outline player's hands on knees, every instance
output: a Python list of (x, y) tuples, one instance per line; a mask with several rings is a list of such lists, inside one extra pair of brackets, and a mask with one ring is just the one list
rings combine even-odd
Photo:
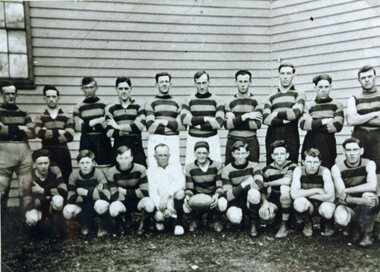
[(253, 184), (254, 180), (253, 182), (253, 177), (250, 177), (246, 179), (241, 183), (241, 185), (244, 189), (245, 188), (248, 186), (251, 186), (249, 185)]
[(375, 207), (377, 202), (377, 196), (373, 195), (367, 195), (363, 197), (363, 205), (365, 205), (371, 207)]
[(213, 209), (217, 206), (219, 195), (217, 194), (215, 194), (212, 196), (210, 208)]
[(76, 191), (79, 196), (87, 196), (88, 192), (89, 191), (83, 188), (77, 188), (77, 190)]

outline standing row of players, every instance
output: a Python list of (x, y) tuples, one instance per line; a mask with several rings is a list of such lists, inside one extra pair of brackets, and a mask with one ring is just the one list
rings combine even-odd
[[(305, 110), (305, 95), (301, 92), (296, 91), (292, 83), (295, 72), (294, 66), (290, 64), (282, 64), (279, 68), (279, 88), (264, 104), (260, 104), (249, 90), (251, 75), (249, 71), (242, 70), (237, 72), (235, 76), (238, 92), (230, 103), (225, 104), (213, 94), (209, 92), (209, 75), (204, 71), (198, 72), (193, 76), (197, 92), (180, 105), (169, 93), (171, 86), (171, 76), (166, 73), (156, 74), (156, 81), (159, 93), (154, 99), (143, 107), (139, 106), (131, 96), (132, 85), (130, 79), (124, 77), (116, 79), (116, 87), (119, 97), (120, 103), (107, 107), (96, 95), (96, 81), (92, 78), (83, 78), (82, 87), (86, 98), (74, 111), (74, 123), (58, 108), (59, 92), (54, 86), (45, 86), (44, 93), (48, 108), (40, 118), (33, 124), (29, 115), (19, 109), (15, 104), (17, 89), (11, 84), (2, 87), (3, 103), (0, 113), (1, 120), (0, 135), (1, 150), (7, 159), (2, 161), (0, 177), (2, 204), (6, 201), (12, 172), (17, 171), (20, 190), (28, 183), (32, 163), (27, 140), (35, 135), (42, 139), (42, 146), (51, 151), (54, 160), (61, 168), (66, 182), (71, 172), (71, 161), (67, 143), (73, 139), (74, 129), (81, 131), (80, 150), (91, 150), (95, 155), (98, 166), (108, 166), (114, 164), (115, 157), (112, 153), (120, 146), (125, 145), (130, 147), (137, 163), (146, 165), (146, 160), (141, 141), (141, 132), (146, 126), (150, 136), (148, 142), (148, 164), (154, 165), (154, 147), (159, 143), (168, 143), (172, 154), (171, 160), (179, 162), (179, 145), (178, 132), (185, 126), (189, 127), (186, 151), (186, 164), (194, 161), (193, 147), (197, 141), (207, 141), (210, 147), (210, 158), (216, 161), (221, 161), (219, 138), (216, 132), (224, 125), (229, 131), (226, 149), (226, 165), (232, 161), (231, 148), (236, 141), (243, 140), (247, 142), (251, 161), (258, 162), (259, 150), (256, 133), (262, 122), (269, 126), (266, 138), (267, 164), (272, 163), (270, 144), (277, 139), (284, 139), (289, 147), (290, 160), (297, 163), (299, 148), (298, 123), (307, 133), (302, 151), (312, 147), (318, 148), (322, 156), (322, 164), (329, 168), (334, 164), (336, 156), (335, 132), (340, 131), (343, 125), (343, 114), (342, 105), (332, 100), (329, 95), (332, 79), (327, 75), (319, 75), (313, 79), (317, 93), (315, 101)], [(364, 91), (359, 95), (348, 100), (347, 118), (348, 123), (355, 126), (353, 136), (360, 139), (365, 148), (364, 156), (379, 163), (379, 137), (375, 137), (379, 131), (379, 95), (375, 86), (376, 71), (371, 66), (364, 66), (357, 75)], [(115, 139), (114, 149), (111, 148), (110, 137)]]

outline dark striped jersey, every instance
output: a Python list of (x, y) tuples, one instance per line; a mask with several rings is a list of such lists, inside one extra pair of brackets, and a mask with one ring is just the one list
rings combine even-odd
[[(34, 125), (31, 118), (29, 114), (21, 110), (20, 110), (18, 106), (12, 104), (10, 105), (2, 104), (0, 107), (0, 142), (8, 142), (12, 141), (19, 142), (27, 142), (28, 138), (34, 138)], [(31, 131), (28, 134), (24, 131), (19, 128), (19, 126), (25, 126)]]
[[(269, 182), (277, 180), (286, 177), (290, 178), (291, 181), (292, 179), (294, 170), (297, 166), (298, 165), (290, 161), (286, 161), (286, 162), (282, 167), (282, 168), (277, 167), (277, 166), (274, 162), (267, 166), (262, 170), (264, 181)], [(271, 189), (273, 192), (280, 193), (280, 186), (271, 186)]]
[[(218, 129), (222, 129), (221, 128), (224, 122), (225, 113), (224, 112), (224, 105), (222, 101), (215, 95), (210, 93), (202, 94), (196, 93), (185, 100), (182, 106), (181, 118), (184, 125), (190, 126), (189, 131), (189, 135), (195, 137), (209, 137), (213, 136), (217, 134)], [(204, 122), (204, 117), (213, 117), (217, 120), (214, 122)]]
[(101, 124), (97, 124), (91, 128), (89, 124), (90, 121), (105, 116), (105, 112), (106, 104), (101, 101), (98, 97), (92, 97), (94, 98), (85, 99), (74, 108), (73, 115), (73, 119), (75, 123), (80, 123), (81, 119), (83, 122), (81, 132), (86, 133), (98, 134), (104, 132), (104, 128)]
[[(317, 131), (327, 133), (334, 133), (339, 132), (343, 129), (344, 117), (343, 106), (341, 103), (337, 102), (330, 98), (322, 100), (317, 99), (311, 103), (305, 111), (306, 115), (301, 118), (300, 125), (301, 129), (308, 131)], [(332, 125), (322, 124), (322, 118), (333, 118), (333, 122)]]
[[(357, 113), (362, 115), (365, 114), (373, 112), (380, 111), (380, 93), (377, 89), (375, 92), (371, 93), (361, 93), (360, 95), (354, 96), (354, 97), (356, 104)], [(379, 125), (375, 124), (371, 124), (371, 121), (370, 121), (366, 123), (358, 126), (367, 129), (376, 129), (380, 128)]]
[(32, 193), (33, 199), (32, 203), (35, 204), (33, 208), (38, 207), (49, 201), (56, 195), (61, 195), (65, 201), (68, 193), (67, 190), (67, 186), (64, 181), (60, 170), (58, 166), (50, 166), (47, 175), (44, 180), (37, 176), (36, 170), (32, 170), (32, 181), (31, 186), (33, 187), (35, 182), (45, 190), (43, 194)]
[(257, 120), (252, 120), (246, 119), (244, 122), (242, 119), (242, 115), (246, 113), (254, 112), (256, 111), (262, 113), (262, 110), (259, 106), (258, 102), (254, 96), (250, 93), (249, 97), (243, 98), (236, 94), (230, 102), (226, 104), (225, 110), (226, 112), (226, 117), (225, 126), (229, 131), (229, 135), (233, 136), (244, 137), (251, 137), (256, 135), (256, 130), (260, 128), (262, 124)]
[(263, 123), (269, 126), (274, 125), (282, 125), (284, 122), (284, 120), (291, 121), (296, 121), (301, 117), (304, 110), (305, 103), (306, 97), (303, 92), (299, 92), (295, 90), (293, 85), (290, 90), (284, 93), (279, 90), (275, 93), (269, 96), (268, 100), (264, 103), (263, 114)]
[(304, 166), (301, 166), (301, 176), (300, 181), (301, 185), (301, 189), (324, 188), (323, 172), (324, 172), (326, 168), (322, 166), (320, 166), (318, 171), (316, 174), (312, 175), (307, 174)]
[(121, 126), (122, 130), (117, 130), (110, 126), (106, 126), (107, 135), (110, 137), (117, 138), (117, 137), (130, 135), (131, 136), (136, 136), (141, 135), (141, 131), (143, 131), (145, 127), (145, 111), (143, 107), (136, 103), (134, 99), (131, 99), (130, 103), (126, 108), (121, 104), (116, 104), (111, 106), (107, 108), (106, 115), (106, 119), (111, 119), (115, 120), (117, 124)]
[[(123, 201), (129, 198), (136, 198), (141, 199), (148, 196), (148, 183), (146, 171), (146, 168), (142, 165), (135, 163), (133, 163), (130, 169), (124, 171), (120, 170), (118, 166), (114, 166), (110, 168), (106, 171), (106, 177), (108, 181), (110, 187), (111, 195), (111, 201), (115, 201), (118, 200)], [(121, 194), (118, 189), (119, 187), (126, 189), (127, 193), (126, 195)]]
[(241, 183), (247, 179), (247, 178), (252, 177), (254, 181), (253, 188), (261, 190), (263, 187), (263, 181), (262, 172), (260, 168), (258, 163), (249, 161), (248, 161), (243, 165), (236, 165), (234, 162), (227, 165), (223, 168), (222, 173), (223, 190), (227, 197), (228, 201), (235, 199), (238, 191), (242, 190)]
[[(152, 102), (147, 102), (145, 106), (146, 120), (147, 131), (152, 134), (169, 135), (178, 135), (180, 130), (182, 129), (182, 126), (180, 118), (180, 105), (175, 101), (171, 95), (166, 95), (158, 96), (157, 94)], [(154, 121), (160, 119), (169, 121), (168, 122), (167, 126), (160, 124), (157, 125)]]
[[(62, 109), (59, 109), (57, 117), (53, 119), (50, 114), (48, 110), (44, 110), (46, 111), (35, 120), (35, 126), (36, 136), (42, 140), (42, 146), (53, 146), (66, 145), (67, 142), (71, 142), (73, 140), (75, 132), (74, 131), (74, 127), (73, 120), (63, 113)], [(65, 130), (64, 134), (60, 137), (59, 130)], [(46, 135), (49, 131), (52, 136)]]
[(223, 195), (221, 176), (223, 165), (221, 162), (215, 161), (209, 159), (210, 163), (208, 169), (204, 172), (199, 166), (198, 162), (196, 161), (185, 166), (185, 170), (186, 184), (186, 189), (185, 191), (186, 195), (191, 196), (195, 194), (201, 193), (210, 194), (208, 195), (215, 194)]
[[(362, 157), (358, 166), (352, 167), (347, 164), (346, 160), (339, 161), (335, 164), (338, 168), (340, 170), (341, 176), (346, 188), (348, 188), (367, 183), (367, 172), (366, 168), (368, 163), (370, 160), (363, 158)], [(359, 194), (349, 194), (352, 196), (357, 197), (361, 197), (362, 193), (357, 193)]]
[[(68, 204), (80, 204), (84, 199), (91, 200), (96, 200), (100, 199), (108, 201), (110, 200), (110, 193), (107, 181), (104, 175), (102, 170), (95, 168), (90, 173), (85, 175), (80, 172), (80, 170), (74, 170), (69, 178), (68, 191), (69, 189), (68, 196)], [(76, 193), (78, 188), (82, 188), (88, 190), (87, 196), (80, 196)]]

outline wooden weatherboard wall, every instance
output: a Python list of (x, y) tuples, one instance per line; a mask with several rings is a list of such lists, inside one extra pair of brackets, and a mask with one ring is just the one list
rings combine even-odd
[[(193, 75), (197, 70), (204, 69), (210, 73), (212, 87), (211, 91), (228, 99), (235, 93), (234, 74), (238, 69), (250, 69), (254, 75), (253, 90), (259, 90), (261, 95), (269, 92), (268, 83), (271, 79), (270, 48), (270, 1), (188, 0), (175, 1), (157, 0), (131, 1), (119, 2), (29, 2), (30, 10), (35, 81), (38, 88), (34, 91), (21, 91), (17, 101), (21, 107), (29, 111), (33, 117), (42, 112), (45, 106), (41, 96), (43, 86), (47, 84), (55, 85), (61, 92), (61, 105), (65, 112), (71, 114), (75, 104), (83, 99), (80, 87), (81, 78), (85, 76), (94, 76), (98, 83), (98, 95), (107, 102), (114, 103), (118, 102), (114, 84), (117, 76), (131, 76), (133, 87), (133, 94), (137, 101), (142, 103), (156, 94), (154, 75), (161, 71), (167, 71), (173, 75), (172, 95), (183, 98), (194, 92)], [(77, 155), (79, 144), (79, 133), (74, 142), (69, 144), (73, 159)], [(181, 133), (181, 159), (184, 163), (186, 133)], [(222, 149), (224, 153), (227, 132), (222, 131)], [(35, 139), (31, 144), (33, 149), (40, 148), (40, 142)], [(145, 147), (147, 136), (145, 132), (143, 135)], [(15, 190), (12, 195), (18, 195)]]
[[(312, 77), (319, 73), (329, 73), (334, 81), (331, 95), (345, 104), (348, 97), (360, 91), (360, 86), (356, 78), (357, 70), (365, 64), (371, 64), (380, 71), (380, 2), (376, 0), (243, 0), (171, 0), (131, 0), (120, 2), (29, 2), (30, 11), (35, 81), (37, 89), (33, 91), (21, 91), (17, 102), (34, 117), (45, 109), (41, 95), (43, 85), (55, 84), (61, 92), (61, 107), (71, 115), (74, 105), (83, 98), (79, 87), (82, 76), (95, 76), (98, 82), (98, 95), (110, 103), (117, 103), (114, 81), (117, 76), (128, 76), (132, 78), (134, 96), (141, 104), (156, 93), (154, 75), (161, 71), (169, 71), (173, 76), (172, 94), (182, 98), (194, 92), (193, 75), (198, 69), (206, 69), (211, 75), (211, 91), (220, 95), (227, 101), (235, 93), (234, 74), (238, 69), (250, 69), (253, 74), (252, 91), (262, 100), (277, 86), (277, 68), (279, 60), (294, 63), (297, 68), (295, 83), (298, 89), (305, 91), (310, 102), (314, 97)], [(264, 138), (266, 131), (265, 125), (258, 133), (261, 150), (260, 162), (265, 160)], [(69, 145), (74, 159), (79, 145), (79, 133)], [(345, 125), (343, 131), (337, 135), (339, 145), (351, 132), (351, 128)], [(186, 133), (181, 133), (181, 158), (184, 163)], [(226, 131), (221, 131), (222, 154), (225, 148)], [(32, 140), (32, 149), (40, 148), (39, 140)], [(17, 198), (12, 198), (10, 205), (17, 205)], [(17, 196), (17, 190), (11, 190), (11, 196)], [(148, 136), (144, 133), (144, 146)]]

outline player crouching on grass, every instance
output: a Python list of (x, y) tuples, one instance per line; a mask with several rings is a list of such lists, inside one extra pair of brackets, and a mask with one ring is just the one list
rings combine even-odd
[(323, 236), (330, 236), (334, 233), (333, 224), (333, 216), (335, 208), (334, 200), (335, 198), (335, 190), (330, 171), (325, 167), (321, 166), (321, 154), (317, 149), (311, 148), (304, 151), (304, 156), (303, 165), (295, 168), (291, 185), (291, 195), (293, 199), (293, 207), (303, 221), (304, 225), (303, 234), (308, 237), (313, 236), (312, 220), (312, 216), (318, 212), (321, 217), (321, 230), (325, 227), (321, 234)]
[(205, 141), (199, 141), (194, 145), (194, 150), (196, 161), (185, 166), (186, 188), (185, 193), (186, 195), (183, 207), (185, 213), (191, 215), (192, 219), (189, 228), (190, 232), (195, 231), (198, 227), (202, 218), (202, 215), (208, 213), (208, 219), (214, 217), (213, 227), (216, 232), (221, 232), (223, 228), (221, 218), (227, 207), (227, 201), (223, 196), (221, 173), (223, 165), (221, 162), (211, 160), (209, 157), (209, 144)]
[(276, 206), (266, 200), (265, 191), (263, 185), (263, 178), (261, 170), (258, 163), (249, 161), (247, 160), (249, 153), (246, 142), (238, 141), (232, 145), (232, 156), (234, 161), (223, 168), (222, 174), (223, 188), (228, 201), (227, 219), (233, 224), (237, 225), (241, 223), (245, 215), (250, 216), (250, 236), (255, 238), (258, 234), (257, 229), (259, 215), (265, 220), (271, 220), (274, 218)]
[(155, 208), (154, 202), (148, 195), (148, 183), (146, 169), (144, 166), (133, 162), (133, 157), (131, 149), (126, 146), (119, 146), (116, 151), (117, 155), (116, 157), (117, 165), (109, 168), (106, 174), (109, 183), (111, 194), (111, 203), (109, 211), (111, 217), (115, 219), (123, 234), (128, 229), (128, 225), (131, 221), (130, 212), (142, 212), (142, 218), (137, 232), (138, 236), (144, 234), (146, 228), (153, 216)]
[[(175, 223), (174, 234), (177, 236), (184, 234), (183, 223), (183, 206), (185, 194), (184, 190), (185, 184), (185, 179), (181, 165), (175, 161), (170, 161), (170, 153), (169, 146), (161, 143), (156, 145), (154, 148), (154, 154), (157, 164), (149, 166), (147, 173), (149, 188), (149, 197), (154, 201), (156, 209), (155, 214), (156, 227), (158, 231), (163, 231), (166, 223)], [(172, 218), (171, 222), (168, 220)]]
[(373, 245), (372, 234), (376, 217), (379, 209), (379, 202), (376, 193), (377, 182), (376, 169), (376, 165), (374, 161), (362, 157), (364, 150), (359, 140), (355, 138), (348, 138), (343, 143), (344, 152), (345, 156), (345, 160), (338, 161), (332, 168), (332, 175), (334, 180), (336, 191), (338, 205), (335, 211), (334, 216), (335, 222), (339, 225), (345, 227), (350, 226), (352, 232), (356, 224), (365, 233), (359, 244), (360, 246), (367, 247)]
[(32, 182), (31, 186), (32, 201), (25, 215), (25, 222), (29, 229), (40, 230), (44, 232), (49, 231), (52, 237), (62, 237), (64, 231), (63, 226), (62, 210), (67, 197), (67, 187), (58, 166), (51, 165), (50, 156), (50, 152), (45, 149), (40, 149), (33, 152), (32, 157), (34, 164), (34, 168), (32, 171)]
[(275, 236), (277, 238), (285, 238), (288, 234), (288, 229), (289, 213), (291, 208), (292, 202), (290, 194), (290, 186), (293, 175), (293, 171), (298, 165), (288, 160), (289, 154), (286, 143), (280, 139), (271, 144), (272, 151), (271, 155), (274, 162), (267, 166), (262, 170), (264, 178), (264, 187), (266, 187), (269, 193), (268, 201), (275, 204), (281, 210), (276, 215), (275, 223), (279, 223), (281, 219), (281, 224), (279, 229)]
[(93, 152), (88, 150), (81, 150), (76, 158), (79, 165), (79, 170), (73, 171), (69, 178), (68, 204), (64, 208), (63, 213), (69, 224), (70, 225), (72, 219), (77, 218), (81, 226), (81, 234), (86, 237), (92, 228), (95, 219), (98, 228), (97, 233), (97, 237), (104, 237), (107, 233), (106, 227), (109, 218), (107, 218), (107, 213), (109, 206), (110, 193), (107, 182), (102, 170), (95, 168), (95, 156)]

